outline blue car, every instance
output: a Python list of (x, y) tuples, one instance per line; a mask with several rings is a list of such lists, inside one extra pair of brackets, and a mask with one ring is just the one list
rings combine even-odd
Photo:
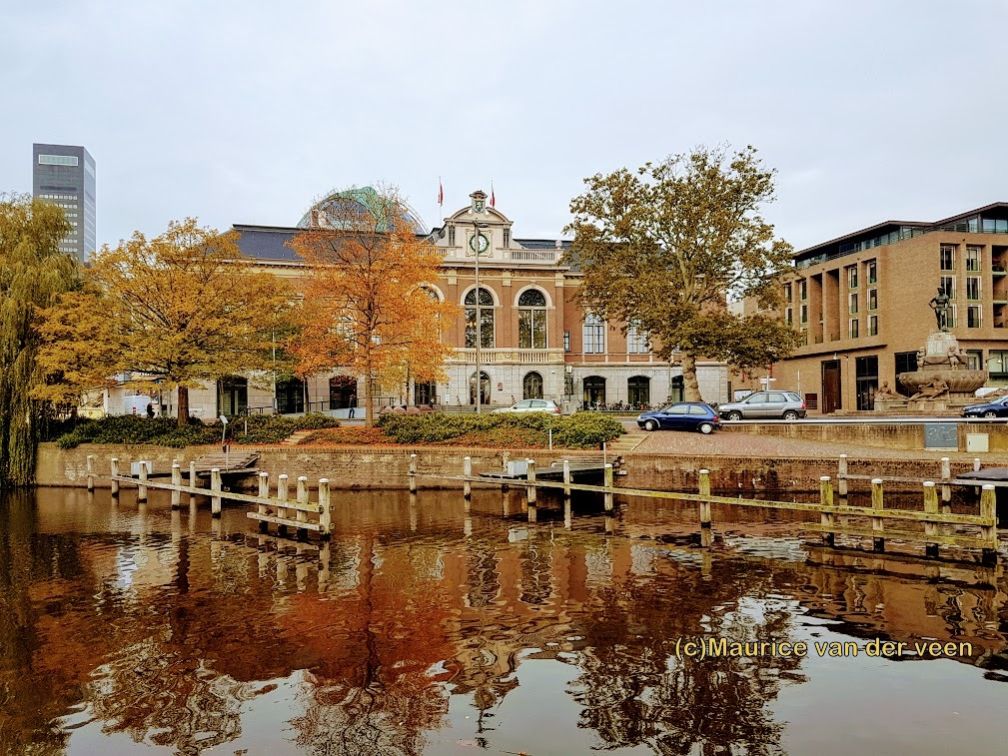
[(659, 410), (644, 412), (636, 419), (639, 427), (649, 431), (664, 429), (698, 431), (704, 434), (709, 434), (721, 425), (718, 413), (708, 404), (701, 402), (682, 402), (669, 405)]
[(962, 417), (980, 417), (989, 418), (1008, 417), (1008, 396), (1002, 396), (987, 402), (965, 406), (962, 411)]

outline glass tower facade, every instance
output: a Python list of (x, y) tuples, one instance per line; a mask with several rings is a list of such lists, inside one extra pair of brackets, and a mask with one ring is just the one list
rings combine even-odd
[(63, 209), (72, 227), (71, 233), (60, 242), (61, 250), (74, 254), (81, 260), (87, 259), (96, 249), (96, 173), (94, 160), (84, 147), (35, 143), (33, 147), (33, 196), (54, 203)]

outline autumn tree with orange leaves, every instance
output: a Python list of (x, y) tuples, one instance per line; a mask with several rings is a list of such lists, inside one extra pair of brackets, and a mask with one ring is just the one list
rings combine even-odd
[(426, 284), (437, 278), (440, 258), (431, 242), (415, 232), (406, 219), (405, 206), (393, 191), (349, 193), (313, 213), (310, 227), (292, 240), (290, 244), (307, 264), (301, 283), (303, 295), (299, 326), (288, 346), (301, 375), (342, 367), (363, 376), (362, 402), (368, 426), (374, 422), (374, 401), (380, 389), (395, 387), (412, 378), (417, 381), (444, 380), (443, 364), (452, 349), (441, 340), (441, 324), (454, 314), (454, 306), (441, 301)]

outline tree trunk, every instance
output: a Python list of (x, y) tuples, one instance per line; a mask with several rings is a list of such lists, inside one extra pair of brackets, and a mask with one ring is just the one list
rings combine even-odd
[(183, 427), (188, 423), (189, 413), (189, 396), (188, 387), (179, 385), (178, 390), (178, 409), (177, 422), (178, 426)]
[(690, 401), (697, 402), (702, 401), (697, 378), (696, 369), (696, 356), (692, 353), (683, 352), (681, 362), (684, 390), (684, 401)]
[(370, 367), (368, 367), (364, 382), (364, 387), (365, 425), (369, 427), (373, 426), (374, 422), (373, 389), (373, 377)]

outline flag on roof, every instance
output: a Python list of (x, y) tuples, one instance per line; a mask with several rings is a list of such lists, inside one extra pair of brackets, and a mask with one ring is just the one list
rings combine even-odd
[(438, 197), (437, 201), (439, 206), (443, 206), (444, 198), (444, 194), (443, 185), (439, 176), (439, 184)]

